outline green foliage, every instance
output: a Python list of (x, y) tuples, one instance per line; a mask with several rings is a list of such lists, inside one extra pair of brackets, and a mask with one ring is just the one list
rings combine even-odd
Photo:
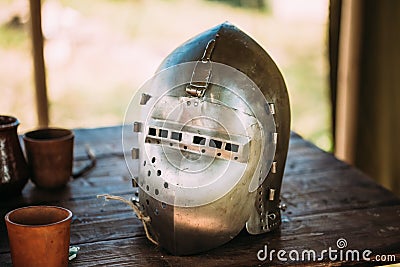
[(7, 49), (18, 49), (25, 48), (29, 43), (29, 36), (28, 32), (25, 28), (25, 25), (21, 24), (14, 24), (13, 22), (9, 22), (4, 24), (0, 26), (0, 48)]

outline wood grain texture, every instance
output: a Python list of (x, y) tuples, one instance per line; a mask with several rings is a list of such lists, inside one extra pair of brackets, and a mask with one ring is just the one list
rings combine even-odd
[[(73, 180), (63, 189), (57, 192), (50, 192), (37, 189), (29, 182), (21, 196), (9, 201), (0, 203), (0, 214), (3, 218), (8, 211), (20, 206), (46, 204), (64, 206), (74, 213), (71, 229), (71, 244), (81, 246), (77, 258), (71, 262), (70, 266), (241, 266), (300, 264), (305, 265), (350, 265), (367, 264), (362, 262), (340, 260), (332, 261), (325, 255), (321, 256), (321, 251), (330, 247), (337, 250), (336, 241), (340, 238), (346, 238), (349, 249), (361, 251), (367, 249), (373, 251), (372, 255), (385, 254), (395, 255), (396, 261), (400, 262), (400, 199), (377, 184), (359, 171), (336, 159), (331, 155), (320, 150), (297, 135), (292, 133), (281, 198), (288, 208), (283, 214), (281, 229), (272, 233), (258, 236), (250, 236), (244, 231), (226, 245), (199, 255), (181, 257), (170, 255), (147, 240), (141, 223), (127, 205), (113, 201), (106, 201), (96, 198), (97, 194), (107, 193), (119, 195), (129, 198), (132, 194), (131, 181), (124, 161), (121, 142), (121, 126), (95, 129), (84, 129), (76, 130), (75, 159), (80, 161), (85, 159), (84, 145), (89, 145), (95, 152), (97, 159), (97, 167), (84, 176)], [(266, 245), (269, 249), (291, 251), (315, 250), (320, 261), (280, 261), (275, 257), (271, 260), (259, 261), (256, 253)], [(2, 219), (0, 226), (0, 266), (11, 266), (11, 262), (5, 225)]]

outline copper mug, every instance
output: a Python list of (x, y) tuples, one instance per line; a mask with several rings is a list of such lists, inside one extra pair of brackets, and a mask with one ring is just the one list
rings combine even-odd
[(64, 267), (68, 266), (68, 261), (70, 237), (70, 227), (72, 216), (72, 212), (65, 208), (53, 206), (28, 206), (11, 211), (5, 217), (10, 246), (12, 262), (14, 267), (23, 267), (27, 266), (34, 267), (38, 266), (43, 267), (47, 266), (56, 267)]
[(23, 188), (28, 181), (29, 175), (27, 166), (20, 144), (17, 132), (17, 128), (19, 124), (18, 118), (4, 115), (0, 115), (0, 199), (4, 199), (14, 197), (20, 194)]
[(59, 188), (65, 186), (72, 176), (73, 158), (73, 145), (74, 135), (71, 130), (59, 128), (46, 128), (28, 132), (23, 136), (28, 164), (30, 169), (30, 176), (33, 183), (39, 187), (48, 189)]

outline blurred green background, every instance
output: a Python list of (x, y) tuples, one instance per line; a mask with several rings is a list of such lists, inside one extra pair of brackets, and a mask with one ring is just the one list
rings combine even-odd
[[(132, 96), (144, 81), (150, 78), (164, 57), (183, 42), (203, 31), (225, 21), (230, 21), (255, 39), (273, 58), (282, 72), (288, 87), (292, 112), (292, 129), (325, 150), (332, 151), (328, 78), (327, 33), (328, 0), (146, 0), (104, 0), (90, 1), (68, 0), (44, 0), (42, 7), (43, 32), (45, 39), (45, 54), (51, 125), (65, 127), (93, 127), (119, 124), (123, 122), (125, 110)], [(17, 116), (21, 123), (20, 132), (35, 128), (36, 118), (29, 25), (29, 0), (0, 0), (0, 113)]]

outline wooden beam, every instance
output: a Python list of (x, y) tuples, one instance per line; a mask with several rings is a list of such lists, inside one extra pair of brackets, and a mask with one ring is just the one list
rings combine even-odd
[(38, 123), (39, 127), (47, 127), (49, 123), (48, 101), (47, 94), (46, 80), (45, 65), (43, 51), (43, 40), (41, 20), (41, 0), (30, 0), (31, 30), (33, 54), (34, 72), (34, 77), (36, 92), (36, 104)]
[(330, 74), (330, 92), (332, 109), (331, 114), (331, 124), (332, 128), (333, 144), (335, 144), (336, 136), (336, 131), (335, 133), (336, 125), (336, 114), (337, 92), (338, 72), (339, 50), (339, 42), (340, 30), (341, 14), (342, 0), (330, 0), (329, 3), (329, 52)]
[(350, 164), (354, 164), (355, 154), (355, 143), (357, 115), (358, 101), (360, 51), (361, 30), (361, 14), (362, 0), (354, 0), (350, 1), (342, 1), (342, 12), (340, 32), (339, 49), (338, 75), (336, 113), (335, 142), (335, 156), (344, 161)]

